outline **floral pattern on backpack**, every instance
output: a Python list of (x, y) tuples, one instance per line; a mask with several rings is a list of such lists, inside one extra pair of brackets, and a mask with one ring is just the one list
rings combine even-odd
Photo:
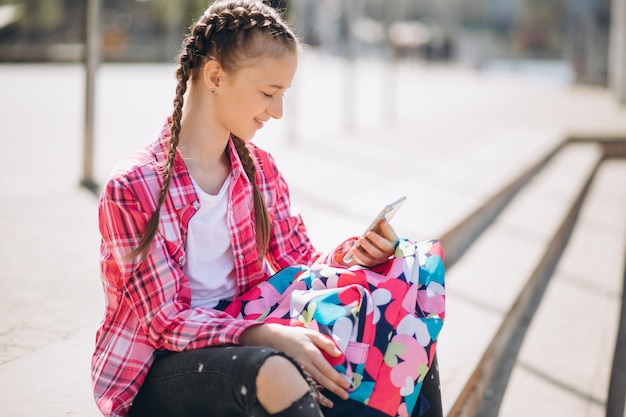
[(294, 266), (283, 269), (269, 279), (234, 300), (224, 311), (236, 317), (310, 328), (316, 330), (332, 339), (343, 354), (336, 358), (326, 356), (330, 363), (351, 382), (350, 399), (366, 405), (384, 415), (405, 417), (410, 416), (416, 403), (423, 380), (433, 362), (437, 341), (445, 315), (445, 294), (443, 256), (441, 244), (435, 240), (416, 242), (401, 238), (393, 256), (385, 263), (374, 268), (353, 267), (343, 268), (328, 265)]

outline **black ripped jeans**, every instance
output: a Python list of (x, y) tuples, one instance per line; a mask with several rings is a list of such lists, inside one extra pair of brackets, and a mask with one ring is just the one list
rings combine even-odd
[[(283, 355), (270, 348), (246, 346), (230, 346), (228, 347), (213, 347), (176, 353), (157, 354), (154, 362), (129, 412), (129, 417), (199, 417), (203, 416), (220, 417), (264, 417), (269, 416), (257, 400), (255, 382), (259, 369), (266, 359), (273, 355)], [(438, 370), (435, 357), (435, 362), (425, 380), (412, 417), (442, 417)], [(321, 411), (325, 417), (345, 416), (384, 417), (381, 413), (353, 401), (343, 401), (325, 391), (325, 394), (336, 403), (332, 409), (321, 407)], [(301, 416), (320, 416), (320, 407), (313, 403), (312, 396), (305, 396), (290, 408), (275, 415), (280, 417)]]

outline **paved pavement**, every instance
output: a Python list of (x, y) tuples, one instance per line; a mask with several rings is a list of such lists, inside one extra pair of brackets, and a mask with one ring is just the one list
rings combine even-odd
[(626, 159), (606, 161), (600, 166), (582, 206), (574, 229), (547, 285), (541, 301), (530, 322), (518, 352), (499, 410), (501, 417), (524, 417), (528, 415), (582, 417), (596, 416), (623, 417), (626, 386), (624, 361), (620, 359), (625, 352), (623, 327), (619, 333), (623, 309), (624, 270), (626, 266)]
[[(626, 137), (626, 108), (619, 106), (605, 89), (594, 87), (568, 87), (555, 81), (492, 73), (487, 75), (462, 68), (408, 64), (394, 67), (367, 60), (349, 68), (336, 59), (306, 52), (292, 90), (287, 93), (285, 119), (268, 125), (254, 140), (273, 153), (291, 185), (294, 207), (302, 212), (314, 242), (324, 250), (347, 235), (359, 234), (382, 205), (403, 193), (410, 198), (393, 222), (399, 234), (420, 238), (441, 236), (535, 159), (548, 152), (569, 134)], [(3, 121), (2, 150), (0, 154), (0, 234), (0, 259), (3, 265), (0, 286), (0, 415), (8, 417), (98, 415), (90, 396), (89, 359), (103, 304), (98, 275), (98, 239), (95, 196), (78, 186), (81, 177), (83, 69), (74, 65), (4, 65), (0, 65), (0, 112)], [(116, 160), (155, 136), (170, 108), (174, 83), (172, 65), (104, 65), (99, 72), (97, 112), (95, 179), (102, 183)]]

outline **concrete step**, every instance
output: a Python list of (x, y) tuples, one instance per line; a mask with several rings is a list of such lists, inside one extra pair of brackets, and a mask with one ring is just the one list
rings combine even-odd
[[(601, 165), (584, 202), (567, 245), (528, 328), (508, 383), (498, 415), (512, 417), (533, 415), (578, 417), (620, 415), (624, 413), (624, 392), (621, 393), (621, 404), (609, 404), (609, 386), (622, 307), (626, 248), (626, 160), (609, 160)], [(609, 405), (618, 410), (618, 414), (606, 413)]]
[(90, 371), (91, 355), (93, 351), (95, 330), (93, 327), (85, 327), (66, 339), (55, 342), (43, 348), (0, 366), (0, 391), (2, 395), (2, 401), (0, 405), (0, 414), (4, 417), (97, 417), (101, 415), (96, 406), (91, 389)]
[(583, 196), (587, 186), (602, 157), (602, 149), (594, 144), (570, 144), (561, 149), (515, 196), (447, 273), (447, 291), (448, 303), (446, 323), (439, 342), (439, 355), (444, 412), (449, 417), (475, 415), (511, 333), (519, 323), (523, 312), (535, 290), (562, 246), (566, 233)]
[[(302, 142), (297, 145), (269, 147), (289, 184), (294, 208), (302, 214), (309, 228), (309, 234), (316, 246), (323, 250), (329, 250), (346, 237), (360, 234), (384, 205), (403, 195), (407, 195), (407, 201), (391, 222), (399, 235), (419, 239), (439, 238), (446, 246), (446, 264), (452, 263), (504, 204), (561, 146), (564, 137), (551, 131), (510, 127), (479, 133), (467, 132), (461, 141), (452, 145), (446, 140), (425, 140), (407, 129), (361, 132), (340, 137), (322, 138), (315, 142)], [(405, 142), (413, 139), (417, 144), (409, 145)]]

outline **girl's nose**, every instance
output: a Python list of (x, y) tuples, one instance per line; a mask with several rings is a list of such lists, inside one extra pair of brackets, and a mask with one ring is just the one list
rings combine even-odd
[(267, 108), (267, 112), (269, 116), (275, 119), (279, 119), (282, 118), (283, 114), (283, 97), (282, 95), (280, 96), (275, 98)]

